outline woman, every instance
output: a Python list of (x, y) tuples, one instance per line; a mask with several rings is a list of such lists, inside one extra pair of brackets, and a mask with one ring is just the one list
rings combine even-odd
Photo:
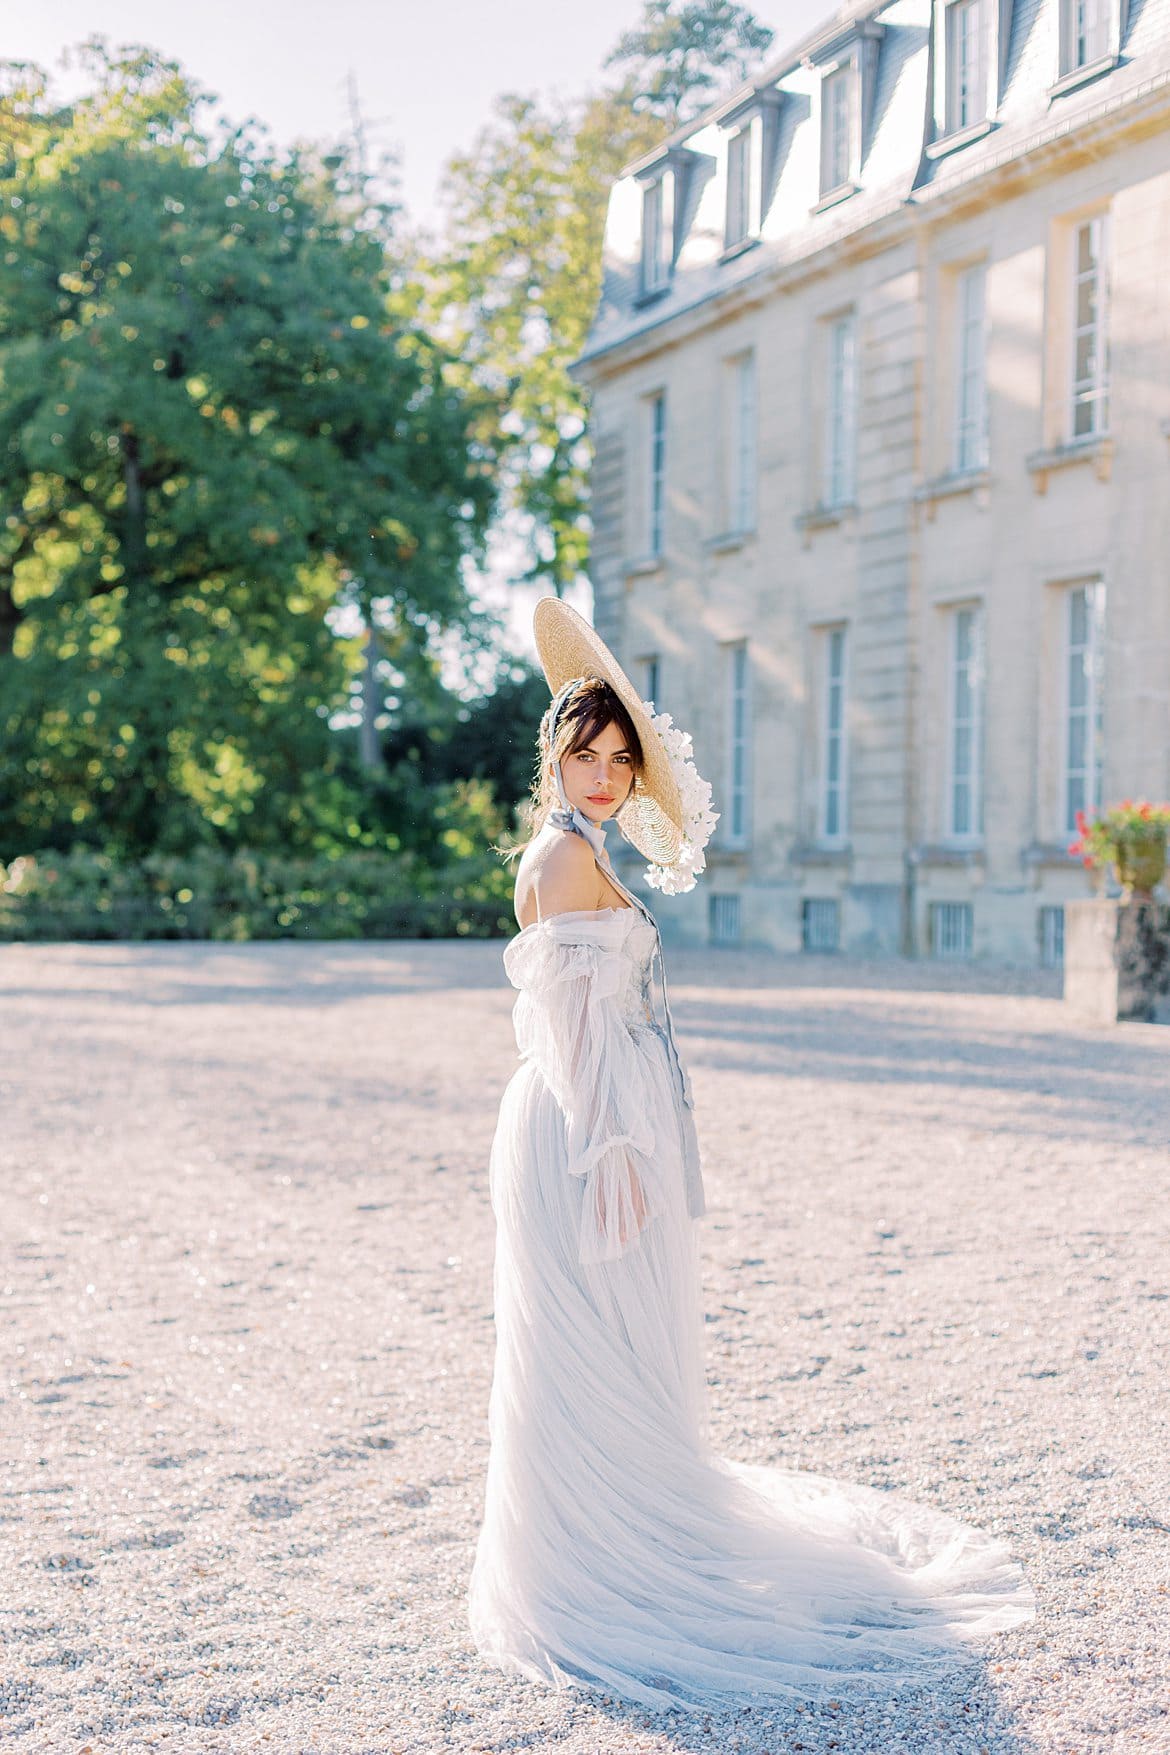
[(666, 990), (659, 1022), (652, 987), (661, 946), (652, 914), (615, 875), (604, 846), (610, 820), (649, 859), (648, 882), (670, 893), (692, 888), (715, 817), (683, 735), (641, 700), (602, 641), (568, 606), (548, 598), (537, 605), (534, 631), (553, 700), (542, 724), (535, 835), (520, 860), (515, 899), (520, 931), (504, 951), (522, 1060), (503, 1097), (491, 1158), (491, 1192), (497, 1227), (494, 1289), (497, 1348), (489, 1418), (491, 1444), (485, 1508), (469, 1590), (469, 1625), (480, 1653), (497, 1667), (560, 1687), (588, 1687), (653, 1707), (707, 1707), (778, 1696), (808, 1700), (903, 1687), (962, 1654), (965, 1641), (1018, 1625), (1034, 1613), (1032, 1593), (1003, 1544), (942, 1514), (874, 1490), (800, 1472), (740, 1465), (713, 1452), (707, 1433), (694, 1224), (705, 1204), (688, 1082), (675, 1047)]

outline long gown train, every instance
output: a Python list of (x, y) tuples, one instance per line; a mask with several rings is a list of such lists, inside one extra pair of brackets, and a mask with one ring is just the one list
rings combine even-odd
[[(954, 1661), (971, 1641), (1019, 1625), (1034, 1613), (1034, 1595), (1003, 1542), (944, 1514), (888, 1493), (808, 1473), (738, 1464), (714, 1453), (707, 1435), (694, 1200), (687, 1197), (676, 1067), (647, 1000), (657, 929), (636, 907), (550, 916), (523, 930), (504, 951), (522, 1060), (503, 1097), (489, 1168), (496, 1229), (494, 1292), (496, 1355), (489, 1411), (490, 1452), (485, 1507), (468, 1594), (469, 1627), (486, 1662), (554, 1686), (599, 1689), (651, 1707), (706, 1707), (774, 1696), (814, 1701), (853, 1688), (866, 1693), (907, 1685)], [(640, 1185), (646, 1221), (634, 1205), (633, 1177)]]

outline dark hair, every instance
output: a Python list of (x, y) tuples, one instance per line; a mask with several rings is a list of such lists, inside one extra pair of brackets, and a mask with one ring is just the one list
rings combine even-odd
[(600, 678), (586, 677), (558, 710), (555, 734), (550, 737), (552, 702), (541, 720), (538, 742), (538, 759), (529, 802), (526, 807), (528, 838), (509, 850), (509, 855), (521, 851), (537, 834), (557, 801), (555, 782), (550, 771), (550, 761), (560, 760), (589, 745), (610, 723), (615, 726), (631, 758), (633, 770), (632, 789), (637, 786), (645, 766), (641, 742), (633, 720), (621, 698), (609, 683)]

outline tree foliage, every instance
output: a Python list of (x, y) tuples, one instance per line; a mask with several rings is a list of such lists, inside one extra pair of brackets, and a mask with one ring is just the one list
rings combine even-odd
[(506, 811), (527, 797), (532, 783), (540, 721), (549, 701), (548, 687), (541, 672), (521, 663), (503, 667), (491, 693), (467, 703), (436, 687), (429, 698), (416, 694), (397, 716), (383, 746), (393, 785), (405, 790), (416, 785), (424, 794), (433, 795), (434, 789), (466, 779), (489, 782), (501, 807)]
[(9, 68), (0, 206), (0, 498), (0, 837), (30, 846), (90, 838), (129, 850), (213, 841), (311, 845), (361, 832), (360, 811), (330, 719), (346, 704), (359, 654), (335, 627), (338, 607), (383, 605), (394, 664), (409, 669), (435, 631), (468, 621), (463, 559), (480, 553), (493, 499), (490, 425), (452, 379), (449, 357), (401, 309), (387, 215), (348, 193), (345, 172), (303, 152), (278, 156), (250, 133), (204, 130), (199, 97), (175, 65), (144, 51), (115, 58), (95, 43), (89, 51), (96, 89), (67, 113), (53, 110), (40, 75)]
[(468, 152), (450, 161), (445, 186), (445, 242), (428, 268), (430, 309), (463, 362), (468, 381), (484, 389), (495, 403), (503, 435), (501, 508), (520, 525), (528, 550), (527, 577), (563, 590), (586, 571), (589, 546), (589, 472), (591, 460), (586, 400), (568, 370), (582, 349), (599, 299), (604, 228), (610, 187), (623, 167), (646, 151), (765, 52), (773, 36), (747, 9), (724, 0), (645, 0), (639, 26), (621, 37), (607, 64), (624, 70), (620, 84), (570, 104), (512, 95), (499, 100), (493, 120)]
[(693, 117), (722, 92), (743, 81), (767, 53), (774, 35), (748, 8), (726, 0), (646, 0), (638, 26), (622, 34), (604, 65), (625, 70), (615, 100), (628, 103), (635, 111), (650, 113), (670, 130)]
[(502, 434), (503, 501), (521, 515), (529, 545), (528, 579), (546, 578), (561, 590), (581, 574), (588, 554), (587, 490), (590, 453), (583, 396), (567, 372), (583, 345), (596, 307), (608, 188), (626, 161), (649, 146), (660, 130), (654, 121), (599, 99), (561, 106), (532, 97), (508, 96), (498, 100), (494, 122), (482, 131), (470, 152), (452, 160), (445, 179), (448, 248), (432, 270), (432, 309), (463, 363), (466, 379), (491, 395)]

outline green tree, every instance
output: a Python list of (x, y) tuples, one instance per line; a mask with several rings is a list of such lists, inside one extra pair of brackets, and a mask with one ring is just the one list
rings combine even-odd
[(588, 475), (591, 458), (583, 397), (567, 371), (581, 349), (596, 309), (607, 190), (625, 162), (652, 144), (660, 125), (599, 98), (562, 107), (533, 97), (505, 96), (469, 152), (450, 161), (445, 182), (447, 247), (431, 269), (431, 306), (436, 322), (463, 363), (466, 382), (488, 392), (502, 437), (502, 503), (518, 516), (528, 550), (527, 579), (547, 579), (560, 591), (581, 574), (589, 551)]
[(208, 841), (311, 845), (362, 833), (361, 814), (331, 720), (348, 701), (360, 654), (337, 630), (336, 611), (380, 604), (398, 669), (422, 663), (432, 635), (470, 620), (462, 563), (480, 553), (493, 499), (490, 425), (452, 378), (450, 359), (405, 312), (388, 213), (364, 200), (351, 168), (301, 153), (277, 156), (251, 133), (201, 127), (201, 99), (174, 65), (144, 51), (117, 57), (91, 44), (94, 93), (63, 114), (50, 106), (42, 77), (10, 66), (6, 98), (8, 159), (0, 185), (0, 497), (7, 510), (0, 541), (0, 835), (11, 846), (95, 839), (129, 852)]
[(465, 779), (488, 782), (504, 819), (528, 794), (532, 783), (540, 721), (550, 699), (544, 675), (523, 662), (503, 662), (491, 690), (470, 702), (440, 688), (437, 676), (427, 693), (415, 692), (403, 706), (382, 743), (393, 785), (404, 789), (417, 784), (424, 792)]
[(766, 54), (773, 40), (772, 30), (758, 21), (750, 10), (729, 0), (645, 0), (642, 17), (637, 26), (622, 35), (606, 60), (605, 67), (626, 69), (616, 98), (629, 104), (635, 111), (651, 113), (670, 129), (693, 117), (720, 94), (745, 79)]
[(498, 101), (495, 117), (468, 152), (450, 161), (444, 186), (446, 217), (444, 242), (428, 269), (430, 311), (464, 364), (467, 382), (486, 390), (495, 406), (503, 443), (500, 508), (527, 546), (526, 579), (547, 581), (559, 592), (585, 572), (589, 548), (589, 474), (592, 457), (585, 398), (568, 373), (587, 336), (599, 298), (603, 234), (610, 186), (624, 166), (645, 152), (720, 87), (732, 83), (771, 43), (771, 32), (743, 8), (721, 0), (647, 0), (639, 27), (621, 38), (607, 64), (627, 69), (620, 85), (567, 105), (513, 94)]

